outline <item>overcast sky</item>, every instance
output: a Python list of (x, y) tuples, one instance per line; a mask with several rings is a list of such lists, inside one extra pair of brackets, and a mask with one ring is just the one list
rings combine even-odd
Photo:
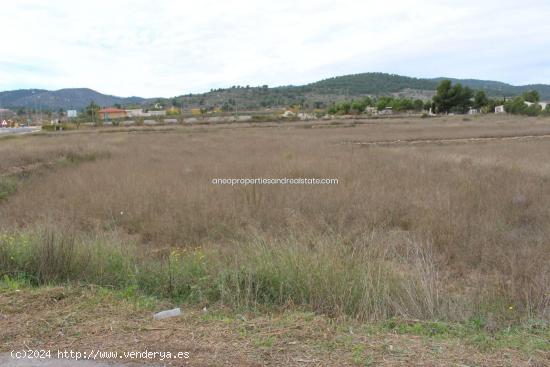
[(274, 1), (251, 0), (219, 1), (206, 0), (90, 1), (53, 0), (43, 1), (3, 1), (0, 13), (0, 90), (27, 88), (58, 89), (72, 87), (88, 87), (105, 93), (123, 96), (166, 97), (236, 85), (276, 85), (302, 84), (333, 76), (374, 71), (386, 72), (418, 77), (444, 76), (498, 80), (514, 84), (543, 83), (550, 84), (550, 5), (547, 0), (499, 1), (462, 0), (392, 1), (343, 0), (333, 1), (278, 0)]

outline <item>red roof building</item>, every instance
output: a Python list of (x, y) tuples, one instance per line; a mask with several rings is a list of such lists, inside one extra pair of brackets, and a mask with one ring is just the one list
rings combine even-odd
[(127, 117), (127, 114), (125, 110), (116, 108), (106, 108), (98, 111), (101, 119), (104, 120), (114, 119), (123, 118)]

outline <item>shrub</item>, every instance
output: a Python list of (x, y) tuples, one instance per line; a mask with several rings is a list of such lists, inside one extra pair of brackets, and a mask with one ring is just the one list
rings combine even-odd
[(0, 176), (0, 200), (2, 200), (6, 198), (17, 191), (17, 183), (16, 179), (6, 176)]
[(46, 124), (44, 125), (42, 125), (42, 130), (47, 131), (55, 131), (56, 129), (56, 125)]
[[(423, 318), (439, 316), (441, 301), (437, 292), (437, 278), (428, 252), (419, 245), (414, 252), (401, 257), (401, 262), (391, 263), (387, 258), (396, 255), (371, 243), (371, 239), (346, 247), (337, 240), (316, 239), (312, 248), (311, 239), (297, 238), (287, 241), (274, 241), (259, 237), (236, 245), (234, 252), (222, 254), (214, 249), (193, 249), (172, 251), (163, 255), (138, 257), (137, 246), (109, 237), (93, 238), (76, 234), (67, 229), (60, 232), (46, 227), (31, 232), (0, 235), (0, 268), (3, 273), (14, 277), (23, 275), (34, 284), (45, 284), (72, 281), (84, 282), (120, 288), (134, 287), (145, 293), (191, 302), (219, 302), (237, 308), (255, 309), (259, 307), (282, 307), (293, 305), (334, 316), (348, 315), (363, 319), (382, 319), (397, 315)], [(404, 266), (410, 267), (412, 271), (404, 277), (398, 269)]]
[(64, 131), (75, 130), (77, 129), (77, 125), (73, 123), (65, 122), (67, 123), (63, 123), (60, 125), (60, 129)]
[(533, 104), (529, 106), (525, 103), (524, 97), (517, 97), (505, 103), (505, 111), (512, 114), (516, 114), (530, 116), (538, 116), (542, 110), (541, 106), (537, 103)]

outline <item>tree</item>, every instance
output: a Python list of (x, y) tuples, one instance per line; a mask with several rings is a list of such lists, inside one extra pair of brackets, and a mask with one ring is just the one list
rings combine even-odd
[(538, 92), (539, 91), (533, 90), (532, 91), (524, 92), (522, 96), (525, 101), (533, 103), (538, 103), (540, 100), (540, 96)]
[(426, 101), (423, 106), (424, 110), (429, 111), (431, 108), (433, 112), (434, 108), (435, 109), (433, 105), (433, 101)]
[(463, 87), (459, 82), (453, 87), (454, 97), (454, 105), (452, 109), (453, 112), (461, 113), (465, 113), (472, 105), (472, 97), (474, 96), (474, 92), (468, 87)]
[(437, 112), (448, 113), (452, 107), (453, 103), (453, 99), (451, 87), (452, 87), (452, 81), (448, 80), (441, 81), (436, 90), (436, 94), (433, 98), (434, 105)]
[(422, 111), (424, 107), (424, 102), (422, 100), (418, 99), (416, 99), (413, 103), (414, 106), (414, 110), (418, 112)]
[(507, 113), (516, 114), (523, 114), (525, 110), (526, 105), (525, 105), (523, 97), (514, 97), (516, 98), (507, 101), (504, 106), (505, 106), (505, 110)]
[(371, 97), (367, 96), (368, 97), (364, 97), (363, 102), (366, 108), (367, 107), (372, 107), (376, 104), (375, 103)]
[(489, 100), (487, 97), (485, 92), (481, 90), (479, 91), (477, 91), (474, 97), (474, 106), (476, 109), (480, 109), (488, 105), (489, 104)]
[(463, 87), (459, 82), (453, 86), (451, 80), (442, 80), (437, 88), (436, 94), (433, 99), (436, 111), (439, 113), (446, 113), (453, 112), (464, 113), (471, 105), (471, 99), (473, 96), (473, 91), (468, 87)]
[(99, 112), (100, 108), (94, 101), (90, 101), (92, 102), (86, 107), (85, 111), (86, 115), (90, 118), (91, 121), (95, 123), (97, 120), (98, 114), (98, 110)]
[(522, 97), (515, 97), (514, 99), (510, 100), (505, 103), (505, 108), (506, 112), (513, 114), (518, 114), (530, 116), (535, 116), (539, 115), (542, 111), (542, 107), (538, 104), (533, 104), (529, 106), (525, 103), (525, 99)]
[(346, 115), (350, 113), (351, 107), (351, 103), (346, 101), (336, 103), (331, 106), (328, 111), (331, 114), (344, 114)]
[(366, 106), (361, 100), (355, 100), (351, 102), (351, 109), (355, 112), (360, 114), (361, 113), (365, 110)]
[(313, 103), (315, 109), (322, 109), (325, 105), (325, 103), (321, 101), (315, 101), (314, 104)]
[(388, 107), (393, 107), (394, 98), (392, 97), (383, 96), (377, 99), (376, 106), (379, 111), (383, 110)]

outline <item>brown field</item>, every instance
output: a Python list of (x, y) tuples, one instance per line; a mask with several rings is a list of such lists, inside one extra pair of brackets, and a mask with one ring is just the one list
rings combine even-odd
[[(509, 116), (451, 117), (441, 118), (407, 118), (310, 122), (239, 124), (91, 130), (0, 139), (0, 177), (17, 181), (17, 191), (0, 201), (0, 272), (13, 278), (23, 276), (34, 285), (75, 281), (137, 291), (201, 309), (205, 306), (263, 315), (298, 310), (333, 320), (346, 319), (361, 323), (398, 319), (417, 322), (480, 323), (481, 330), (490, 334), (534, 322), (546, 324), (543, 339), (549, 342), (550, 290), (550, 118), (522, 118)], [(266, 185), (232, 186), (211, 184), (213, 178), (258, 178), (299, 177), (338, 178), (338, 185)], [(512, 363), (493, 351), (488, 359), (471, 354), (474, 365), (537, 365), (527, 361), (550, 362), (548, 348), (536, 347), (527, 354), (514, 351)], [(406, 360), (419, 365), (459, 365), (461, 348), (454, 346), (452, 359), (426, 356)], [(242, 361), (285, 366), (283, 359), (247, 351)], [(382, 365), (400, 365), (405, 361), (374, 353), (372, 358)], [(334, 365), (335, 355), (317, 356), (317, 365)], [(4, 335), (3, 350), (20, 339)], [(346, 346), (347, 361), (355, 359)], [(317, 339), (317, 331), (303, 338)]]

